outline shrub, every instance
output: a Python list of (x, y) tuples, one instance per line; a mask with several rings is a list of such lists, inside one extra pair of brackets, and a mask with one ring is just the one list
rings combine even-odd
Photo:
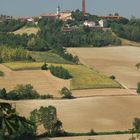
[(3, 60), (1, 56), (0, 59), (0, 63), (3, 63)]
[(116, 78), (113, 74), (112, 76), (111, 74), (110, 79), (115, 80)]
[(40, 98), (43, 99), (52, 99), (53, 97), (54, 96), (49, 94), (47, 95), (40, 95)]
[(72, 96), (72, 92), (67, 88), (65, 87), (61, 89), (60, 94), (63, 95), (63, 98), (72, 99), (73, 97)]
[(0, 76), (4, 76), (4, 72), (0, 71)]
[(1, 91), (0, 89), (0, 98), (5, 99), (7, 97), (7, 93), (5, 88), (4, 87)]
[(140, 81), (137, 85), (137, 93), (140, 94)]
[(32, 85), (28, 84), (26, 85), (17, 85), (14, 90), (10, 91), (7, 95), (7, 99), (16, 99), (14, 100), (23, 99), (34, 99), (39, 98), (39, 93), (38, 95), (37, 91), (34, 90)]
[(43, 70), (48, 70), (48, 65), (45, 63), (44, 63), (41, 68)]
[(55, 76), (59, 78), (65, 79), (69, 79), (72, 78), (72, 77), (68, 71), (69, 70), (67, 70), (61, 66), (50, 66), (49, 68), (51, 73)]

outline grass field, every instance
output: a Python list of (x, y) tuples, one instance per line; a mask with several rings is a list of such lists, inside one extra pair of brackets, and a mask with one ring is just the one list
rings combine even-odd
[(36, 27), (24, 27), (14, 32), (14, 34), (21, 34), (19, 35), (25, 34), (29, 34), (27, 35), (34, 34), (35, 34), (40, 30)]
[[(107, 77), (102, 74), (97, 72), (92, 69), (90, 69), (82, 65), (75, 65), (62, 64), (60, 65), (62, 66), (68, 70), (72, 76), (73, 77), (71, 81), (70, 82), (70, 88), (74, 90), (81, 89), (87, 89), (104, 88), (120, 88), (120, 85), (116, 82)], [(11, 69), (14, 70), (19, 70), (36, 69), (40, 69), (43, 63), (41, 62), (33, 62), (29, 63), (23, 62), (13, 62), (11, 63), (6, 63), (5, 65)], [(59, 65), (61, 64), (53, 64), (55, 65)], [(51, 65), (50, 63), (49, 65)]]
[(60, 56), (54, 53), (48, 52), (29, 52), (29, 54), (33, 57), (31, 58), (35, 59), (35, 61), (40, 62), (55, 63), (62, 64), (70, 64), (72, 63), (66, 60)]
[(90, 69), (82, 65), (64, 65), (65, 68), (68, 69), (68, 70), (73, 77), (71, 81), (71, 89), (75, 90), (80, 89), (88, 89), (105, 88), (118, 88), (121, 86), (118, 83), (112, 80), (100, 73), (99, 73), (92, 69)]
[(140, 61), (140, 49), (139, 47), (123, 46), (120, 46), (116, 47), (112, 47), (94, 48), (70, 48), (69, 50), (70, 52), (79, 56), (81, 62), (86, 65), (90, 67), (95, 68), (101, 72), (108, 76), (115, 75), (115, 76), (120, 83), (125, 87), (135, 89), (137, 85), (137, 84), (140, 80), (140, 69), (137, 69), (136, 66)]

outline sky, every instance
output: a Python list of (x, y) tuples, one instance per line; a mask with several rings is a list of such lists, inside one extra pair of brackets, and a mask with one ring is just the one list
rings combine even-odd
[[(62, 10), (71, 10), (80, 9), (81, 11), (81, 1), (83, 0), (0, 0), (0, 14), (6, 14), (12, 16), (38, 16), (43, 13), (51, 13), (51, 12), (55, 13), (58, 5), (60, 6)], [(130, 18), (132, 16), (136, 16), (134, 17), (140, 18), (140, 0), (86, 0), (86, 11), (96, 15), (107, 15), (110, 13), (114, 13), (116, 12), (123, 16)]]

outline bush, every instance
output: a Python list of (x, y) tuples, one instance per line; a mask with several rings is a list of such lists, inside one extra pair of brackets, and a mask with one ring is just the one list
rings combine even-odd
[(43, 99), (52, 99), (53, 97), (54, 96), (49, 94), (47, 95), (40, 95), (40, 98)]
[(51, 73), (55, 76), (59, 78), (65, 79), (69, 79), (72, 78), (72, 77), (68, 71), (69, 70), (67, 70), (61, 66), (50, 66), (49, 68)]
[(7, 95), (6, 89), (4, 87), (1, 91), (0, 89), (0, 97), (1, 99), (5, 99)]
[(45, 63), (44, 63), (41, 68), (43, 70), (48, 70), (48, 65)]
[(140, 94), (140, 81), (137, 85), (137, 93)]
[(115, 80), (116, 78), (113, 74), (112, 76), (111, 74), (110, 79)]
[(72, 99), (73, 98), (72, 93), (68, 88), (65, 87), (61, 89), (60, 94), (63, 95), (63, 98)]
[(3, 60), (1, 56), (0, 59), (0, 63), (3, 63)]
[(4, 76), (4, 72), (0, 71), (0, 76)]
[(13, 99), (15, 100), (22, 99), (35, 99), (39, 98), (39, 95), (36, 90), (34, 90), (32, 85), (28, 84), (26, 85), (17, 85), (14, 90), (10, 91), (7, 95), (7, 99), (11, 99), (9, 100)]

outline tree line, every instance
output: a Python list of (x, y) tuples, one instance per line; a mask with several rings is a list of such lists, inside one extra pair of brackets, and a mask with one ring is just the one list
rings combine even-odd
[(134, 41), (139, 42), (140, 42), (140, 19), (137, 19), (134, 17), (133, 16), (127, 24), (121, 24), (115, 23), (111, 25), (113, 31), (120, 37)]

